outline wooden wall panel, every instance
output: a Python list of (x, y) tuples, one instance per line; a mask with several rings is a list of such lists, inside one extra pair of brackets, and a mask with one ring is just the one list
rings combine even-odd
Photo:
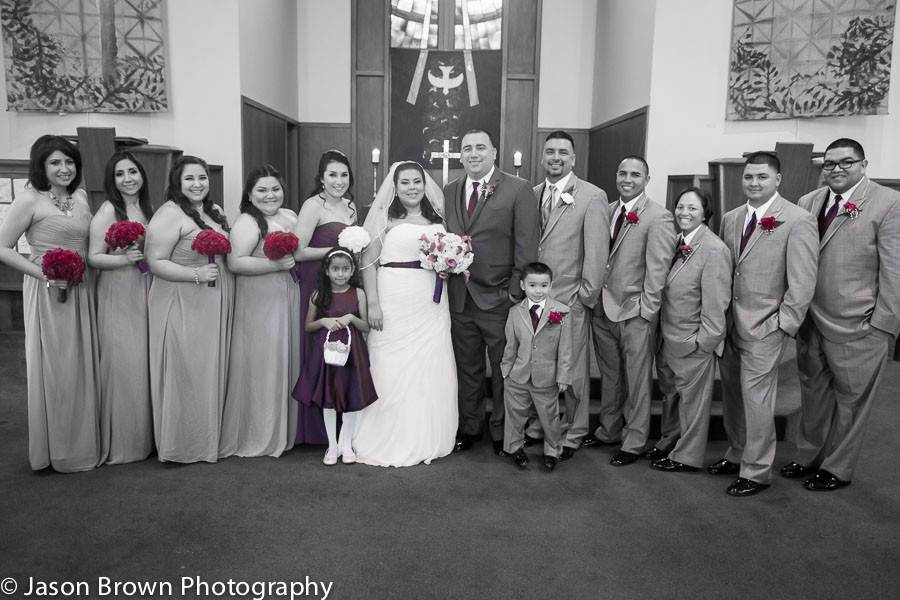
[[(590, 155), (589, 138), (589, 131), (584, 129), (563, 129), (573, 137), (575, 145), (575, 152), (576, 160), (574, 170), (576, 176), (582, 179), (587, 179)], [(557, 130), (557, 128), (539, 128), (537, 131), (537, 137), (534, 150), (534, 168), (532, 181), (536, 184), (542, 182), (545, 176), (541, 163), (544, 142), (547, 135), (551, 132)]]
[(373, 197), (373, 175), (371, 161), (371, 152), (373, 148), (380, 148), (382, 158), (387, 156), (384, 124), (385, 102), (384, 93), (385, 81), (383, 77), (361, 77), (356, 82), (358, 103), (355, 122), (356, 132), (351, 159), (354, 165), (355, 195), (358, 205), (363, 206), (370, 204)]
[(355, 18), (356, 30), (354, 38), (355, 44), (355, 71), (377, 71), (383, 73), (387, 70), (386, 53), (389, 36), (387, 25), (390, 12), (390, 0), (355, 0), (353, 7)]
[(504, 4), (504, 20), (505, 30), (502, 43), (507, 56), (507, 72), (512, 75), (517, 74), (534, 74), (538, 73), (539, 53), (539, 35), (541, 4), (540, 0), (507, 0)]
[[(319, 158), (326, 150), (335, 149), (350, 155), (351, 151), (351, 127), (350, 123), (342, 124), (316, 123), (301, 123), (299, 130), (299, 182), (296, 190), (290, 192), (291, 197), (296, 197), (298, 204), (310, 196), (310, 192), (314, 189)], [(352, 191), (358, 198), (357, 182)], [(354, 170), (354, 178), (358, 177)]]
[(164, 202), (168, 176), (172, 165), (184, 152), (174, 147), (147, 144), (129, 148), (129, 150), (142, 165), (146, 171), (147, 175), (151, 204), (155, 207), (161, 206)]
[(285, 198), (285, 206), (296, 211), (299, 206), (299, 200), (290, 192), (297, 187), (299, 177), (298, 154), (299, 137), (298, 133), (299, 125), (296, 121), (246, 97), (242, 97), (242, 157), (243, 167), (242, 178), (245, 178), (251, 169), (264, 164), (271, 164), (281, 173), (288, 193)]
[(528, 180), (533, 180), (536, 172), (534, 158), (534, 149), (533, 145), (535, 134), (533, 117), (537, 100), (536, 85), (533, 80), (520, 80), (512, 79), (507, 81), (506, 87), (505, 126), (505, 142), (501, 149), (503, 153), (500, 157), (500, 167), (506, 172), (514, 172), (513, 161), (513, 155), (515, 151), (521, 151), (523, 156), (523, 164), (520, 170), (520, 176)]
[[(647, 124), (647, 106), (590, 129), (588, 180), (603, 189), (611, 202), (618, 199), (615, 184), (615, 172), (622, 157), (633, 154), (645, 155)], [(656, 175), (651, 164), (651, 177)], [(666, 199), (659, 198), (660, 203)]]

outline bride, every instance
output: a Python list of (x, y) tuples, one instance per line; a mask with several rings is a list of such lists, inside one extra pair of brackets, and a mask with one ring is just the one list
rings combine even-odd
[(443, 231), (444, 198), (441, 190), (417, 162), (394, 163), (375, 198), (364, 224), (372, 239), (362, 257), (364, 287), (368, 301), (368, 316), (372, 329), (368, 339), (372, 378), (380, 399), (360, 412), (353, 441), (358, 462), (381, 466), (410, 466), (445, 456), (453, 450), (458, 421), (456, 369), (450, 334), (450, 319), (446, 294), (436, 303), (432, 300), (435, 284), (435, 273), (419, 267), (419, 239), (422, 234)]

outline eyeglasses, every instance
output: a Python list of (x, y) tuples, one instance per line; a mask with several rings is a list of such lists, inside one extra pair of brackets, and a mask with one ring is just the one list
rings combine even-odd
[(840, 166), (842, 170), (847, 170), (851, 168), (854, 164), (861, 162), (866, 159), (851, 159), (847, 158), (836, 162), (834, 161), (827, 161), (823, 162), (822, 166), (823, 170), (828, 171), (832, 171), (838, 166)]

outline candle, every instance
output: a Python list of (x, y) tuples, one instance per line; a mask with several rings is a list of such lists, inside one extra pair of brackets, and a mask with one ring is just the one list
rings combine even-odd
[(522, 166), (522, 153), (519, 151), (515, 151), (514, 154), (513, 166), (518, 168)]
[(372, 150), (371, 158), (371, 162), (374, 164), (378, 164), (380, 161), (380, 151), (377, 147)]

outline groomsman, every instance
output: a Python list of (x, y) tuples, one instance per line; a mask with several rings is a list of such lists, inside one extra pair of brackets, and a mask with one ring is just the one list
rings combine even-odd
[(800, 198), (799, 205), (818, 217), (819, 241), (818, 279), (809, 313), (798, 335), (798, 362), (801, 386), (801, 417), (795, 460), (781, 469), (781, 474), (789, 479), (810, 476), (804, 483), (805, 489), (829, 491), (849, 485), (857, 462), (866, 424), (884, 367), (900, 327), (900, 194), (869, 180), (866, 175), (867, 162), (862, 146), (854, 140), (843, 138), (831, 143), (826, 149), (822, 172), (827, 185)]
[(484, 356), (487, 349), (492, 375), (492, 409), (489, 426), (495, 452), (503, 456), (504, 406), (503, 383), (500, 366), (505, 346), (505, 326), (510, 306), (524, 296), (520, 283), (522, 267), (537, 260), (537, 248), (540, 235), (539, 211), (531, 188), (527, 181), (497, 169), (494, 164), (497, 152), (489, 134), (482, 130), (470, 130), (461, 139), (461, 159), (466, 175), (451, 182), (444, 188), (447, 230), (457, 234), (471, 236), (474, 256), (469, 279), (453, 275), (447, 284), (451, 316), (451, 333), (457, 366), (459, 410), (459, 425), (455, 451), (466, 451), (480, 436), (485, 414), (483, 386), (486, 372)]
[(788, 338), (795, 336), (805, 316), (815, 289), (818, 252), (818, 235), (813, 217), (805, 210), (791, 203), (779, 195), (777, 190), (781, 181), (780, 160), (772, 153), (756, 152), (747, 157), (741, 184), (748, 203), (724, 214), (719, 235), (731, 251), (733, 263), (733, 292), (725, 350), (719, 364), (723, 387), (723, 420), (730, 445), (723, 459), (707, 468), (712, 474), (740, 475), (726, 490), (732, 496), (749, 496), (769, 487), (776, 444), (774, 409), (777, 392), (778, 369)]
[(594, 344), (602, 375), (602, 390), (600, 424), (594, 434), (582, 441), (582, 447), (621, 442), (621, 448), (609, 462), (616, 467), (634, 463), (645, 450), (649, 431), (653, 357), (656, 349), (656, 331), (662, 295), (675, 247), (676, 236), (672, 214), (645, 194), (645, 188), (649, 180), (649, 166), (641, 156), (629, 156), (622, 160), (617, 170), (616, 183), (620, 200), (608, 206), (610, 224), (609, 251), (600, 303), (594, 313), (592, 322)]
[(608, 201), (605, 192), (587, 181), (579, 179), (573, 172), (576, 158), (573, 138), (566, 131), (552, 131), (545, 139), (541, 164), (545, 173), (545, 181), (534, 188), (541, 215), (541, 231), (538, 249), (538, 260), (548, 265), (555, 275), (552, 296), (570, 307), (569, 319), (572, 338), (572, 383), (564, 394), (565, 406), (564, 438), (561, 460), (570, 459), (588, 431), (590, 379), (590, 359), (588, 346), (590, 339), (590, 311), (598, 301), (604, 278), (609, 246), (606, 234), (609, 230)]

